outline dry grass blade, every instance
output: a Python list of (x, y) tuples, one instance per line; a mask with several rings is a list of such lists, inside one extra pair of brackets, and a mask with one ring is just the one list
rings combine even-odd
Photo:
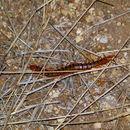
[[(91, 120), (87, 122), (79, 122), (69, 123), (66, 125), (82, 125), (91, 124), (99, 122), (103, 123), (104, 122), (109, 122), (120, 118), (129, 116), (130, 114), (130, 112), (126, 112), (119, 114), (110, 118), (101, 119), (99, 120), (100, 119), (96, 120)], [(9, 122), (8, 125), (17, 125), (30, 123), (35, 122), (42, 122), (45, 120), (43, 119), (39, 119), (35, 120), (30, 120), (26, 121), (14, 122)], [(41, 124), (52, 126), (57, 126), (58, 124), (43, 123)], [(0, 126), (3, 126), (3, 124), (0, 124)]]
[[(67, 115), (71, 115), (70, 114), (74, 109), (83, 97), (84, 97), (88, 90), (86, 90), (80, 97), (77, 101), (76, 103)], [(107, 69), (103, 69), (94, 81), (88, 88), (92, 87), (93, 85), (105, 71)], [(127, 43), (129, 41), (130, 37), (128, 37), (124, 43), (116, 54), (114, 58), (113, 59), (120, 53), (120, 50), (124, 48), (124, 47)], [(62, 128), (68, 123), (74, 119), (77, 117), (75, 117), (73, 118), (62, 126), (63, 127), (60, 127), (65, 120), (67, 118), (63, 118), (65, 119), (58, 125), (56, 129)], [(111, 61), (107, 64), (106, 68), (107, 67), (110, 65)], [(125, 78), (129, 76), (130, 74), (128, 74)], [(122, 81), (125, 79), (121, 80)], [(99, 97), (99, 99), (100, 99), (100, 98)], [(85, 110), (86, 110), (86, 109), (85, 108)], [(83, 111), (84, 111), (84, 110), (83, 109)], [(81, 111), (81, 113), (82, 113), (82, 112)]]
[[(78, 50), (79, 53), (85, 57), (83, 58), (86, 58), (90, 60), (90, 58), (83, 52), (83, 48), (80, 47), (76, 45), (66, 36), (65, 39), (77, 50)], [(65, 36), (54, 26), (50, 23), (49, 24), (63, 37)], [(85, 51), (91, 53), (89, 54), (94, 54), (92, 55), (99, 56), (93, 52), (89, 50), (85, 49)], [(55, 49), (55, 51), (56, 51), (56, 50)]]
[[(5, 58), (7, 56), (10, 50), (14, 45), (17, 40), (26, 28), (30, 21), (33, 17), (37, 11), (38, 10), (34, 11), (34, 12), (24, 26), (21, 30), (20, 33), (19, 33), (11, 44), (11, 46), (10, 46), (5, 54)], [(8, 113), (7, 119), (5, 121), (3, 129), (6, 129), (7, 125), (7, 123), (10, 119), (11, 113), (15, 107), (14, 103), (12, 101), (11, 107)], [(21, 76), (20, 77), (18, 81), (19, 82), (22, 78), (24, 74), (25, 69), (26, 71), (26, 66), (25, 66)], [(14, 94), (14, 96), (17, 90), (16, 88), (16, 90), (14, 89), (13, 88), (12, 95)], [(46, 3), (45, 3), (43, 7), (52, 1), (53, 0), (50, 1)], [(27, 65), (29, 65), (28, 64), (30, 60), (28, 60), (28, 61)], [(28, 58), (31, 59), (32, 54), (31, 56), (30, 54), (30, 58)], [(20, 106), (19, 104), (18, 106)], [(37, 43), (38, 45), (38, 42)]]
[(97, 0), (94, 0), (89, 6), (80, 16), (75, 22), (73, 25), (67, 32), (64, 36), (55, 47), (53, 50), (53, 51), (49, 56), (45, 64), (44, 63), (44, 68), (45, 68), (50, 58), (54, 52), (57, 48), (64, 40), (73, 29), (77, 24), (80, 20), (88, 11), (94, 4)]
[[(80, 113), (79, 113), (71, 119), (65, 123), (61, 125), (63, 126), (60, 127), (60, 129), (67, 125), (68, 123), (72, 121), (76, 118), (83, 112), (87, 109), (92, 105), (95, 103), (107, 94), (112, 90), (119, 84), (124, 81), (124, 80), (130, 76), (130, 73), (128, 74), (119, 81), (108, 90), (103, 94), (96, 99), (96, 100), (89, 104), (90, 105), (86, 107), (82, 110), (81, 111)], [(100, 122), (98, 119), (97, 123), (99, 121)], [(82, 97), (81, 95), (80, 99)], [(76, 105), (77, 105), (77, 104), (76, 103)], [(68, 114), (67, 115), (68, 117)], [(66, 118), (66, 117), (65, 116), (65, 118)]]
[(116, 19), (120, 17), (130, 13), (129, 9), (128, 11), (126, 11), (122, 13), (111, 18), (103, 21), (95, 24), (88, 28), (86, 28), (88, 29), (84, 31), (87, 32), (92, 29), (98, 26), (100, 26), (111, 21)]
[(34, 17), (35, 13), (48, 4), (54, 0), (51, 0), (49, 1), (40, 7), (35, 11), (34, 11), (24, 26), (16, 37), (13, 41), (5, 54), (5, 56), (8, 54), (11, 49), (15, 44), (18, 39), (21, 35), (28, 25), (31, 19)]
[(98, 0), (85, 0), (81, 1), (77, 0), (55, 0), (33, 1), (28, 1), (24, 0), (20, 1), (8, 1), (2, 0), (0, 3), (1, 7), (0, 14), (0, 84), (0, 129), (37, 129), (54, 129), (58, 130), (64, 128), (69, 130), (90, 129), (129, 129), (129, 119), (130, 83), (130, 44), (129, 13), (130, 13), (128, 0), (122, 1), (118, 1), (111, 0), (110, 4), (104, 1)]

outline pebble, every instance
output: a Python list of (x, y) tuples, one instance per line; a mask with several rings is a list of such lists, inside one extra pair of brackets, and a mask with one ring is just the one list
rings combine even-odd
[(49, 126), (47, 126), (47, 129), (50, 130), (54, 130), (54, 128)]
[(76, 39), (76, 43), (77, 43), (83, 40), (83, 37), (79, 35), (80, 36), (76, 36), (75, 41)]
[(89, 11), (90, 15), (91, 14), (94, 12), (95, 8), (91, 8)]
[(64, 119), (59, 119), (57, 120), (59, 123), (64, 121)]
[(130, 108), (126, 108), (127, 112), (130, 112)]
[(94, 128), (96, 129), (100, 129), (101, 127), (101, 123), (94, 123)]
[(119, 22), (118, 21), (117, 26), (121, 26), (121, 22)]
[(46, 112), (51, 113), (53, 110), (53, 105), (48, 105), (45, 110)]
[(60, 92), (57, 90), (58, 91), (52, 90), (54, 91), (50, 92), (49, 96), (51, 96), (51, 98), (57, 98), (59, 96)]
[(101, 43), (105, 43), (103, 44), (108, 43), (108, 37), (106, 36), (99, 36), (101, 37), (97, 37), (97, 41)]
[(80, 28), (76, 30), (78, 31), (75, 33), (80, 34), (81, 34), (81, 29)]
[(121, 43), (121, 40), (118, 40), (118, 43)]

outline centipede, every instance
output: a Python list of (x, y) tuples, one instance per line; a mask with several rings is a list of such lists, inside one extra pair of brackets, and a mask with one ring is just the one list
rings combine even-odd
[[(45, 69), (45, 71), (44, 75), (47, 77), (53, 77), (65, 75), (72, 73), (73, 73), (74, 70), (80, 71), (83, 70), (89, 70), (93, 68), (95, 68), (108, 63), (109, 62), (113, 60), (114, 55), (108, 55), (110, 56), (106, 56), (95, 61), (87, 63), (76, 63), (76, 62), (68, 64), (64, 66), (56, 68), (57, 69), (53, 68), (49, 68)], [(42, 69), (42, 67), (35, 65), (30, 65), (29, 68), (33, 71), (41, 71)], [(69, 71), (70, 71), (71, 69), (71, 72), (66, 72)], [(50, 73), (47, 72), (50, 71)]]

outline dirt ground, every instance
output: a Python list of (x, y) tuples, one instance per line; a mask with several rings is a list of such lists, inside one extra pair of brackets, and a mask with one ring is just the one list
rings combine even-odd
[[(130, 38), (130, 4), (129, 0), (105, 0), (101, 1), (97, 0), (19, 0), (21, 1), (13, 0), (2, 0), (0, 3), (0, 87), (0, 129), (7, 130), (59, 130), (57, 129), (66, 130), (129, 130), (130, 128)], [(85, 70), (86, 71), (65, 69), (65, 66), (69, 66), (74, 67), (76, 63), (80, 63), (82, 69), (84, 64), (91, 67)], [(111, 55), (115, 58), (108, 63), (99, 66), (101, 59), (108, 60), (104, 57), (110, 56)], [(50, 72), (51, 77), (44, 76), (47, 68)], [(59, 76), (54, 76), (53, 70), (59, 70)], [(62, 71), (68, 71), (67, 75), (61, 75)], [(36, 68), (30, 69), (30, 65), (37, 66)], [(40, 72), (37, 68), (43, 68)]]

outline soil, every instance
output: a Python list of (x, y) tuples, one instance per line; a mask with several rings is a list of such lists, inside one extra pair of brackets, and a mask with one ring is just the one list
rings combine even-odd
[[(102, 2), (97, 0), (93, 5), (93, 0), (53, 0), (49, 2), (49, 0), (32, 0), (23, 0), (19, 1), (15, 0), (11, 1), (0, 1), (0, 74), (0, 125), (1, 129), (6, 130), (14, 129), (19, 130), (52, 130), (56, 129), (73, 130), (95, 130), (99, 129), (106, 130), (110, 130), (114, 129), (121, 130), (125, 130), (130, 129), (130, 110), (129, 106), (130, 98), (130, 44), (129, 40), (130, 28), (130, 5), (129, 0), (109, 0), (108, 3)], [(107, 66), (107, 64), (93, 68), (87, 72), (77, 73), (73, 75), (64, 75), (57, 77), (48, 77), (44, 76), (44, 69), (48, 68), (51, 70), (59, 68), (74, 63), (84, 63), (89, 64), (102, 58), (110, 55), (116, 56), (114, 60), (108, 65), (115, 67), (107, 69), (102, 72), (103, 67)], [(31, 65), (35, 65), (43, 68), (43, 72), (34, 72), (28, 67)], [(77, 116), (68, 125), (67, 121), (73, 118), (77, 113)], [(64, 128), (62, 123), (59, 128), (57, 126), (65, 120), (66, 124)]]

